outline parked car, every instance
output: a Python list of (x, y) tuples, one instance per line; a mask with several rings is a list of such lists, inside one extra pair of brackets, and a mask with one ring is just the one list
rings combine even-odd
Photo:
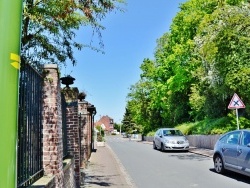
[(214, 168), (217, 173), (222, 173), (226, 170), (234, 171), (235, 172), (249, 176), (250, 176), (250, 130), (236, 130), (223, 134), (216, 143), (214, 147), (214, 153), (213, 158), (214, 164)]
[(153, 148), (156, 149), (161, 149), (161, 151), (170, 150), (188, 150), (189, 148), (189, 142), (188, 140), (183, 134), (180, 130), (173, 128), (161, 128), (156, 131), (156, 132), (153, 139)]

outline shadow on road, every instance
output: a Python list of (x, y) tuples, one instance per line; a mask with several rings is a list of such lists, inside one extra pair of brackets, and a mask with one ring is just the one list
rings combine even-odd
[(194, 160), (198, 161), (211, 160), (211, 158), (206, 157), (206, 156), (194, 154), (195, 153), (190, 153), (178, 151), (167, 151), (169, 152), (165, 152), (163, 153), (168, 153), (169, 155), (169, 157), (175, 157), (181, 160)]
[(216, 173), (219, 175), (224, 176), (229, 178), (234, 179), (240, 182), (243, 182), (247, 184), (250, 184), (250, 180), (248, 176), (243, 175), (233, 172), (229, 171), (225, 171), (225, 173), (221, 174), (219, 174), (216, 172), (214, 168), (212, 168), (208, 169), (212, 172)]

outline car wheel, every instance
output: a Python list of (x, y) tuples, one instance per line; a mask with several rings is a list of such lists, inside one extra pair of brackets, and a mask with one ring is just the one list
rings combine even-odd
[(216, 155), (214, 161), (214, 168), (217, 173), (223, 173), (224, 171), (224, 165), (222, 159), (220, 155)]
[(161, 151), (164, 152), (165, 151), (163, 143), (161, 143)]
[(155, 144), (155, 142), (153, 142), (153, 149), (155, 149), (156, 151), (157, 148)]

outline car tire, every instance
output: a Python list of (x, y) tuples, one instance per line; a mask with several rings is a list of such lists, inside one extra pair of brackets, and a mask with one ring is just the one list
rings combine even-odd
[(165, 151), (163, 143), (161, 143), (161, 152), (164, 152)]
[(155, 142), (153, 142), (153, 149), (155, 149), (156, 151), (157, 148), (155, 144)]
[(214, 159), (214, 168), (216, 172), (221, 174), (225, 171), (223, 161), (220, 155), (216, 155)]

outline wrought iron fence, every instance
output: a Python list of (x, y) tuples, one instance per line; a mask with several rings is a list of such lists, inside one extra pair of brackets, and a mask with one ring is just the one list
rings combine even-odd
[(66, 114), (66, 106), (67, 106), (64, 94), (62, 92), (61, 96), (61, 100), (62, 112), (62, 132), (63, 136), (62, 134), (63, 140), (63, 155), (64, 159), (68, 154), (67, 141), (67, 129)]
[(38, 179), (43, 176), (42, 157), (42, 76), (28, 64), (23, 64), (20, 71), (19, 96), (19, 107), (18, 130), (18, 147), (17, 180), (17, 184), (19, 188), (23, 187), (27, 187), (33, 183)]

